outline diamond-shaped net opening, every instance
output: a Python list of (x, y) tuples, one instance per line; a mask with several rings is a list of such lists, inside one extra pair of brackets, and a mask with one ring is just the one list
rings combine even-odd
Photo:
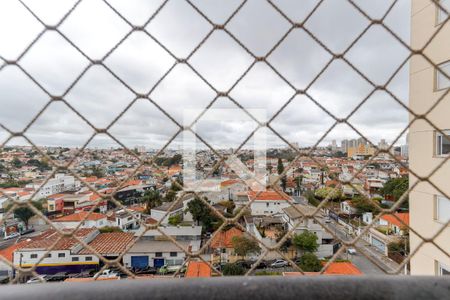
[(151, 2), (102, 0), (90, 1), (67, 1), (51, 7), (37, 1), (11, 0), (0, 4), (0, 41), (10, 46), (0, 49), (0, 213), (0, 279), (2, 283), (107, 280), (130, 278), (280, 275), (313, 275), (406, 274), (448, 275), (450, 271), (450, 192), (448, 188), (450, 148), (450, 126), (448, 122), (450, 75), (448, 1), (385, 1), (374, 4), (362, 1), (214, 1), (172, 0)]

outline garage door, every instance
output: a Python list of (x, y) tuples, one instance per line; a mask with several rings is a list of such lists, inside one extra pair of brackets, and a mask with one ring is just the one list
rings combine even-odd
[(131, 259), (131, 266), (134, 267), (140, 268), (147, 267), (149, 264), (149, 260), (148, 256), (132, 256)]
[(155, 258), (154, 261), (154, 266), (155, 268), (159, 268), (163, 266), (165, 262), (163, 258)]
[(372, 238), (372, 245), (380, 251), (384, 253), (385, 251), (385, 244), (381, 241), (373, 237)]

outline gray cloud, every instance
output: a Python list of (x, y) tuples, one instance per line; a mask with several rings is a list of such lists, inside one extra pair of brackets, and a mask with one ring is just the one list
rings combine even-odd
[[(63, 94), (88, 64), (88, 60), (55, 32), (46, 32), (19, 62), (50, 94)], [(63, 98), (95, 126), (106, 127), (136, 96), (107, 70), (98, 65), (89, 69)], [(138, 93), (147, 93), (176, 60), (145, 33), (135, 31), (105, 61), (106, 66)], [(61, 31), (90, 58), (99, 59), (132, 28), (114, 13), (101, 0), (83, 1), (60, 27)], [(177, 57), (185, 58), (213, 27), (184, 1), (171, 0), (147, 26), (147, 30)], [(224, 32), (216, 31), (189, 60), (193, 67), (219, 91), (227, 91), (253, 61), (252, 57)], [(332, 57), (302, 29), (294, 29), (267, 59), (296, 89), (304, 89)], [(215, 97), (214, 91), (186, 65), (177, 65), (152, 93), (150, 98), (181, 124), (186, 126), (193, 120), (192, 116), (183, 121), (184, 109), (204, 109)], [(21, 131), (50, 98), (16, 67), (8, 66), (0, 70), (0, 123), (14, 131)], [(226, 27), (256, 55), (266, 55), (271, 48), (289, 29), (289, 23), (265, 1), (252, 0), (248, 2)], [(307, 92), (329, 111), (339, 117), (346, 117), (373, 88), (340, 59), (332, 63)], [(150, 101), (139, 99), (109, 131), (128, 147), (142, 145), (152, 148), (162, 147), (179, 128)], [(408, 54), (407, 50), (379, 26), (373, 26), (346, 55), (347, 59), (377, 84), (384, 84)], [(339, 53), (345, 50), (349, 44), (368, 25), (368, 20), (344, 0), (325, 1), (305, 24), (306, 28), (313, 33), (334, 52)], [(295, 92), (270, 67), (258, 62), (229, 94), (246, 109), (266, 109), (268, 120)], [(286, 139), (304, 146), (313, 144), (333, 125), (335, 121), (309, 99), (298, 95), (273, 121), (272, 126)], [(62, 103), (53, 103), (27, 132), (27, 136), (39, 145), (81, 146), (94, 130)], [(407, 124), (408, 113), (384, 92), (376, 92), (349, 121), (374, 142), (384, 138), (391, 142)], [(16, 1), (1, 1), (0, 6), (0, 35), (4, 43), (0, 50), (0, 58), (15, 59), (44, 27)], [(200, 135), (217, 147), (236, 147), (253, 129), (254, 121), (240, 119), (216, 124), (210, 121), (200, 122), (196, 129)], [(122, 14), (134, 25), (143, 25), (163, 1), (129, 1), (109, 0), (110, 4)], [(75, 1), (34, 1), (26, 0), (26, 4), (47, 24), (56, 24)], [(241, 1), (206, 1), (194, 0), (194, 4), (215, 23), (224, 23)], [(409, 41), (409, 1), (400, 0), (386, 18), (386, 24), (405, 41)], [(318, 1), (276, 0), (275, 4), (293, 21), (302, 22)], [(387, 87), (406, 104), (408, 96), (408, 67), (404, 66)], [(392, 1), (385, 0), (376, 2), (359, 0), (357, 4), (374, 19), (382, 17)], [(358, 135), (346, 125), (338, 125), (324, 140), (324, 145), (333, 139), (354, 138)], [(98, 137), (89, 146), (117, 146), (110, 138)], [(237, 108), (229, 99), (221, 98), (211, 108)], [(284, 145), (280, 139), (272, 135), (268, 139), (270, 145)], [(179, 137), (172, 143), (175, 147), (181, 145), (183, 139)], [(0, 129), (0, 140), (7, 135)]]

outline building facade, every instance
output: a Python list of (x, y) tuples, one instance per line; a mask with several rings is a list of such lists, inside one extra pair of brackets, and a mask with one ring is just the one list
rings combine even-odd
[[(419, 115), (428, 113), (426, 117), (442, 132), (437, 131), (430, 123), (424, 120), (417, 120), (410, 126), (409, 137), (409, 149), (410, 169), (420, 176), (427, 177), (435, 168), (441, 164), (450, 153), (450, 119), (448, 115), (450, 111), (450, 80), (422, 56), (414, 55), (410, 63), (410, 95), (409, 104), (412, 111)], [(418, 233), (410, 232), (410, 238), (411, 254), (417, 250), (410, 261), (411, 275), (439, 275), (450, 274), (450, 259), (447, 254), (450, 253), (450, 228), (448, 224), (450, 217), (450, 187), (449, 183), (450, 175), (450, 164), (446, 163), (435, 173), (429, 178), (433, 185), (426, 182), (421, 182), (411, 190), (409, 197), (410, 205), (410, 226)], [(450, 74), (450, 22), (445, 23), (446, 14), (442, 11), (429, 0), (412, 0), (411, 37), (411, 48), (416, 49), (422, 49), (434, 34), (439, 30), (424, 51), (425, 55), (448, 74)], [(421, 244), (422, 240), (420, 236), (432, 239), (443, 251), (431, 243)], [(410, 186), (412, 187), (419, 179), (410, 173)], [(440, 0), (441, 4), (450, 10), (450, 0)], [(442, 99), (437, 106), (431, 109), (441, 97)], [(412, 114), (409, 119), (414, 120)], [(435, 235), (442, 229), (438, 236)]]

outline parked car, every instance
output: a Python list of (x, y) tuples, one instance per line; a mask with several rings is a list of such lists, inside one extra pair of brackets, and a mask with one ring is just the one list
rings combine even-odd
[(325, 218), (325, 221), (323, 222), (327, 223), (331, 223), (332, 221), (330, 217)]
[(47, 275), (46, 280), (47, 281), (63, 281), (68, 278), (68, 273), (66, 272), (58, 272), (58, 273), (51, 275)]
[(219, 271), (221, 271), (226, 264), (227, 263), (216, 263), (212, 265), (214, 266), (213, 267)]
[(14, 232), (7, 236), (5, 236), (4, 240), (8, 240), (13, 239), (19, 237), (20, 237), (20, 233)]
[(94, 277), (101, 278), (112, 278), (119, 277), (119, 274), (116, 272), (110, 269), (106, 269), (102, 271), (95, 274)]
[(135, 274), (137, 275), (150, 274), (155, 274), (157, 273), (157, 269), (153, 267), (147, 266), (148, 267), (138, 268), (132, 268), (130, 271)]
[(289, 263), (287, 261), (280, 259), (275, 260), (272, 264), (271, 262), (270, 267), (275, 268), (280, 268), (284, 267), (289, 266)]
[(262, 260), (256, 267), (256, 269), (264, 269), (268, 267), (268, 263), (266, 261)]
[(30, 228), (26, 230), (23, 230), (20, 234), (20, 235), (24, 236), (22, 235), (27, 235), (27, 234), (35, 232), (35, 229), (31, 228)]
[(357, 253), (355, 248), (348, 248), (347, 251), (347, 253), (352, 255), (356, 255)]
[(29, 284), (40, 283), (45, 282), (47, 281), (48, 275), (40, 275), (35, 277), (34, 277), (30, 279), (25, 283)]
[(171, 273), (175, 273), (179, 270), (180, 270), (179, 273), (183, 273), (186, 271), (186, 267), (184, 267), (180, 265), (168, 266), (166, 263), (165, 265), (161, 267), (158, 271), (159, 274), (163, 275)]
[(241, 260), (237, 260), (234, 264), (242, 267), (243, 268), (250, 269), (252, 266), (253, 262), (249, 261)]

